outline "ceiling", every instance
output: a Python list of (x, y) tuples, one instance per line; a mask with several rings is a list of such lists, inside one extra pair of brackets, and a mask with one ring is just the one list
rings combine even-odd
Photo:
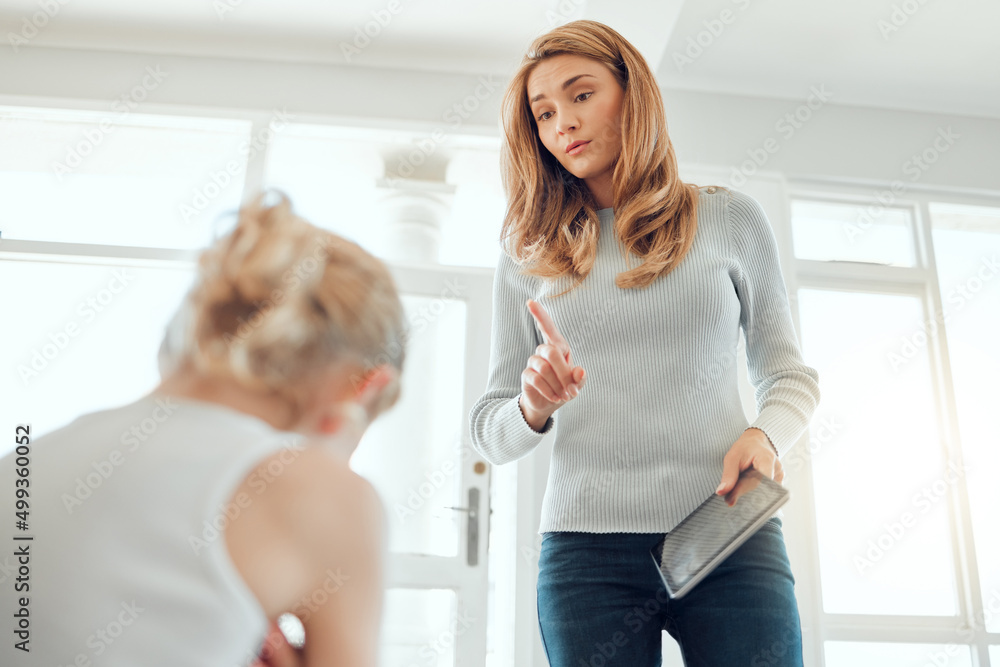
[[(324, 62), (351, 66), (509, 75), (532, 39), (556, 25), (581, 17), (608, 23), (642, 49), (665, 90), (682, 89), (803, 100), (814, 86), (826, 88), (833, 103), (995, 118), (1000, 118), (1000, 6), (996, 0), (840, 0), (836, 3), (801, 0), (447, 0), (281, 0), (50, 0), (59, 10), (42, 18), (38, 0), (0, 0), (0, 35), (20, 34), (29, 21), (39, 26), (26, 48), (45, 46), (303, 62)], [(7, 58), (4, 67), (17, 65), (16, 58)]]

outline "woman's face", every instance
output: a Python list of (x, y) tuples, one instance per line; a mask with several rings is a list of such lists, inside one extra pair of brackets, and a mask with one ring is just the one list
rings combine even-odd
[(613, 166), (621, 150), (621, 111), (624, 92), (609, 68), (600, 62), (580, 55), (561, 54), (546, 59), (537, 64), (528, 77), (526, 91), (540, 140), (547, 150), (572, 174), (587, 181), (610, 177)]

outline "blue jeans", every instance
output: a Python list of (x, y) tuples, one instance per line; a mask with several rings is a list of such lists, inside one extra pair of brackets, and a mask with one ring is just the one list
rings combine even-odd
[(540, 631), (550, 667), (661, 667), (661, 630), (665, 630), (678, 642), (686, 667), (799, 667), (803, 666), (800, 621), (793, 588), (794, 581), (788, 560), (779, 517), (772, 517), (752, 536), (682, 598), (670, 600), (650, 551), (663, 534), (556, 532), (543, 533), (539, 565), (537, 600)]

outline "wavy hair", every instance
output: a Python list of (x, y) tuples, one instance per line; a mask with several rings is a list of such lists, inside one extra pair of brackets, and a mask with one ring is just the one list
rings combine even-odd
[[(391, 274), (383, 263), (350, 240), (317, 228), (293, 212), (290, 201), (282, 192), (274, 205), (267, 205), (265, 192), (239, 210), (236, 227), (199, 256), (197, 278), (168, 329), (160, 350), (161, 374), (185, 365), (204, 375), (228, 378), (247, 388), (285, 398), (297, 419), (324, 374), (349, 362), (368, 369), (388, 363), (398, 371), (396, 381), (383, 389), (371, 419), (396, 404), (400, 391), (398, 378), (405, 356), (404, 310)], [(350, 380), (357, 386), (364, 378), (352, 376)]]
[[(524, 274), (553, 279), (572, 278), (576, 281), (556, 297), (573, 289), (593, 270), (600, 228), (595, 201), (584, 182), (566, 170), (541, 142), (527, 96), (527, 81), (532, 71), (543, 60), (561, 54), (579, 55), (598, 61), (609, 68), (624, 91), (620, 124), (622, 149), (613, 166), (614, 232), (622, 242), (628, 270), (615, 276), (618, 288), (645, 288), (660, 275), (666, 275), (680, 263), (692, 245), (696, 231), (699, 186), (680, 181), (675, 153), (668, 135), (661, 94), (653, 74), (642, 55), (615, 30), (594, 20), (577, 20), (535, 38), (506, 89), (502, 103), (501, 173), (508, 204), (500, 236), (506, 252), (525, 267)], [(632, 269), (629, 252), (643, 259), (642, 264)]]

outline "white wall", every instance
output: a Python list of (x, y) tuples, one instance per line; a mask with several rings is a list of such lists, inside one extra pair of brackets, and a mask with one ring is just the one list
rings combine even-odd
[[(494, 135), (499, 131), (498, 115), (505, 79), (494, 74), (477, 75), (178, 56), (38, 48), (27, 48), (16, 54), (0, 53), (0, 103), (45, 104), (44, 98), (69, 98), (91, 108), (109, 108), (112, 100), (126, 93), (141, 80), (146, 66), (159, 66), (168, 76), (137, 111), (156, 112), (163, 105), (194, 105), (259, 112), (285, 107), (300, 120), (331, 118), (351, 119), (370, 124), (392, 124)], [(727, 172), (749, 159), (748, 150), (767, 156), (764, 169), (791, 175), (891, 181), (897, 179), (904, 183), (1000, 191), (1000, 119), (981, 118), (837, 105), (837, 91), (826, 86), (828, 101), (812, 100), (814, 109), (803, 107), (807, 100), (781, 100), (677, 90), (664, 91), (670, 135), (682, 163), (723, 167)], [(911, 157), (933, 147), (939, 128), (950, 128), (957, 137), (925, 171), (907, 163)], [(783, 117), (800, 109), (812, 116), (791, 134), (775, 126)], [(463, 105), (467, 111), (457, 112), (454, 105)]]

